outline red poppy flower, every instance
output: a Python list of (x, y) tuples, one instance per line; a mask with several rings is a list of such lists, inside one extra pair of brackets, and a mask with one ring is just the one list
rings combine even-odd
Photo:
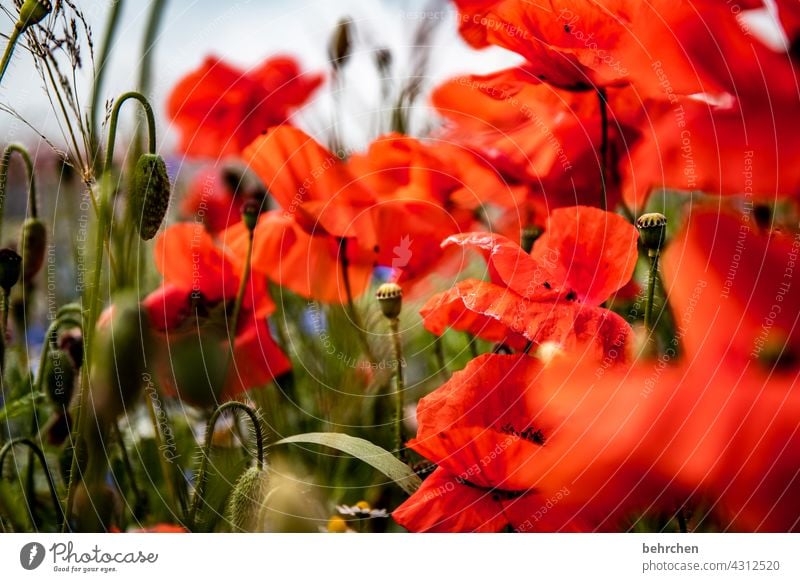
[[(797, 376), (770, 376), (749, 365), (720, 359), (712, 352), (700, 352), (675, 368), (665, 367), (660, 362), (642, 363), (629, 370), (613, 370), (598, 379), (595, 367), (551, 366), (543, 371), (531, 404), (538, 412), (534, 420), (546, 433), (549, 452), (538, 461), (543, 477), (536, 485), (544, 497), (569, 483), (569, 516), (595, 530), (617, 530), (628, 520), (649, 514), (673, 514), (683, 506), (701, 528), (708, 522), (727, 531), (796, 531), (800, 522), (800, 501), (789, 493), (797, 486), (800, 436), (797, 426), (800, 399), (796, 388)], [(721, 323), (727, 333), (735, 333), (734, 326)]]
[(636, 84), (640, 94), (650, 97), (663, 97), (669, 92), (685, 95), (704, 92), (715, 93), (726, 89), (722, 77), (729, 71), (728, 60), (734, 54), (741, 54), (747, 43), (739, 24), (729, 7), (722, 3), (706, 5), (701, 12), (690, 3), (661, 0), (642, 2), (635, 0), (609, 0), (601, 2), (539, 3), (522, 0), (454, 0), (461, 12), (461, 34), (473, 46), (478, 48), (494, 44), (518, 53), (527, 59), (525, 67), (538, 79), (561, 88), (575, 90)]
[(630, 328), (620, 316), (598, 306), (630, 280), (637, 258), (637, 232), (621, 216), (588, 207), (558, 209), (551, 214), (547, 233), (536, 242), (529, 256), (518, 245), (499, 235), (476, 233), (451, 237), (444, 243), (476, 248), (485, 252), (492, 283), (467, 279), (450, 290), (431, 298), (421, 311), (426, 328), (440, 336), (449, 326), (494, 341), (509, 341), (518, 346), (521, 336), (536, 344), (554, 341), (567, 348), (586, 343), (593, 343), (605, 358), (612, 354), (614, 359), (624, 359)]
[(184, 220), (202, 222), (210, 233), (215, 234), (240, 221), (242, 203), (249, 198), (260, 200), (266, 195), (262, 188), (251, 183), (242, 173), (232, 166), (210, 166), (202, 170), (192, 179), (186, 196), (181, 203), (181, 214)]
[[(504, 188), (501, 180), (492, 170), (469, 153), (449, 145), (423, 144), (414, 139), (392, 134), (379, 139), (362, 155), (355, 155), (346, 163), (299, 130), (280, 126), (258, 139), (246, 151), (250, 166), (283, 208), (285, 216), (262, 219), (279, 227), (287, 236), (273, 232), (256, 236), (257, 259), (254, 263), (274, 280), (303, 295), (326, 301), (344, 301), (344, 280), (329, 277), (315, 283), (310, 279), (321, 271), (308, 269), (309, 262), (329, 265), (346, 245), (349, 266), (357, 271), (351, 284), (354, 297), (365, 288), (367, 280), (359, 275), (375, 265), (394, 269), (396, 279), (409, 286), (434, 270), (441, 274), (447, 257), (439, 244), (447, 235), (473, 229), (477, 224), (476, 211), (486, 198), (496, 202), (503, 197)], [(324, 256), (308, 260), (306, 252), (321, 252)]]
[(547, 502), (535, 489), (541, 475), (536, 463), (537, 454), (547, 442), (547, 436), (532, 423), (535, 412), (529, 405), (540, 365), (534, 359), (523, 356), (504, 356), (489, 353), (472, 360), (463, 371), (457, 373), (443, 386), (420, 401), (418, 408), (419, 429), (417, 437), (407, 445), (436, 464), (437, 468), (423, 483), (422, 487), (392, 513), (393, 518), (401, 525), (414, 532), (496, 532), (508, 526), (518, 530), (545, 530), (558, 509), (540, 523), (532, 521), (535, 515)]
[[(157, 240), (155, 250), (155, 263), (164, 278), (163, 286), (143, 300), (154, 328), (162, 332), (167, 342), (179, 340), (189, 334), (197, 335), (198, 330), (217, 308), (221, 311), (218, 316), (227, 321), (226, 314), (237, 296), (243, 266), (240, 258), (235, 257), (218, 247), (209, 233), (199, 223), (174, 225), (166, 230)], [(267, 383), (290, 369), (290, 363), (272, 338), (266, 318), (275, 309), (263, 279), (253, 275), (247, 284), (238, 324), (230, 366), (219, 397), (228, 399), (243, 391)], [(227, 346), (228, 341), (220, 342)]]
[(800, 354), (800, 331), (797, 320), (800, 309), (800, 294), (792, 292), (792, 278), (800, 263), (800, 239), (797, 233), (760, 229), (750, 207), (745, 213), (700, 206), (687, 215), (685, 228), (675, 236), (664, 256), (663, 265), (670, 303), (675, 313), (678, 333), (687, 352), (693, 355), (702, 349), (705, 353), (718, 352), (717, 357), (724, 356), (746, 360), (756, 357), (768, 365), (795, 361)]
[(167, 102), (168, 115), (178, 127), (181, 133), (180, 150), (189, 156), (218, 158), (238, 154), (259, 135), (271, 127), (286, 122), (293, 111), (302, 105), (322, 82), (322, 76), (302, 73), (298, 64), (292, 57), (274, 56), (254, 70), (242, 71), (215, 58), (207, 58), (200, 68), (183, 78), (172, 91)]

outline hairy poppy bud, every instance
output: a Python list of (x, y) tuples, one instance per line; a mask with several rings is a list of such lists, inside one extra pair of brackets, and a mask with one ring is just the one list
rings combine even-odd
[(12, 249), (5, 248), (0, 250), (0, 286), (5, 292), (7, 296), (11, 289), (19, 280), (21, 272), (21, 265), (22, 259), (20, 255)]
[(542, 234), (542, 229), (537, 226), (527, 226), (521, 230), (521, 247), (526, 253), (530, 253), (534, 243), (535, 243)]
[(331, 38), (330, 45), (328, 51), (330, 60), (334, 70), (342, 69), (351, 56), (352, 42), (351, 29), (354, 25), (352, 20), (348, 18), (340, 20)]
[(383, 313), (388, 319), (396, 319), (400, 314), (402, 306), (402, 290), (400, 286), (395, 283), (385, 283), (379, 287), (376, 293), (376, 297)]
[(648, 252), (649, 256), (654, 256), (659, 253), (665, 239), (667, 219), (666, 216), (660, 213), (647, 213), (640, 216), (636, 222), (636, 226), (639, 232), (642, 245)]
[(73, 514), (72, 518), (74, 528), (77, 532), (90, 533), (107, 532), (116, 522), (121, 510), (121, 501), (116, 491), (103, 481), (92, 480), (90, 483), (85, 480), (76, 485), (73, 504)]
[(261, 203), (257, 200), (250, 198), (242, 206), (242, 219), (247, 229), (251, 232), (255, 230), (258, 220), (260, 212)]
[(130, 216), (138, 223), (140, 236), (144, 240), (149, 240), (154, 237), (162, 223), (169, 205), (171, 187), (165, 163), (162, 157), (156, 154), (142, 154), (135, 166), (130, 197)]
[(96, 417), (109, 422), (117, 417), (130, 407), (141, 390), (151, 343), (148, 318), (142, 314), (138, 303), (133, 295), (123, 295), (115, 300), (113, 305), (101, 316), (92, 343), (92, 377), (91, 388)]
[(269, 475), (267, 469), (254, 466), (247, 469), (238, 480), (228, 501), (226, 511), (229, 522), (233, 531), (255, 532), (259, 530), (261, 509), (266, 495)]
[(35, 275), (39, 272), (44, 262), (47, 240), (47, 232), (44, 223), (36, 218), (29, 218), (24, 221), (21, 231), (19, 248), (21, 249), (22, 263), (22, 274), (23, 282), (27, 283), (31, 281)]
[(59, 349), (51, 349), (47, 355), (47, 359), (44, 370), (45, 378), (45, 385), (48, 395), (53, 403), (59, 406), (68, 406), (71, 400), (74, 388), (75, 380), (75, 370), (69, 357), (65, 352)]
[(25, 28), (32, 26), (40, 22), (49, 15), (52, 9), (51, 3), (47, 0), (25, 0), (19, 10), (19, 23)]

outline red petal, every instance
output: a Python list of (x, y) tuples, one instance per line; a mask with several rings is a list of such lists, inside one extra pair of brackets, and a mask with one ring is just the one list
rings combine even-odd
[(413, 532), (479, 532), (490, 533), (499, 531), (506, 525), (506, 520), (502, 513), (502, 507), (491, 498), (491, 493), (461, 483), (443, 469), (438, 468), (423, 483), (419, 490), (393, 512), (392, 516), (398, 524)]
[(599, 305), (631, 280), (638, 256), (637, 246), (638, 234), (635, 228), (621, 216), (590, 207), (579, 206), (554, 210), (551, 214), (546, 234), (536, 242), (530, 256), (555, 278), (555, 283), (576, 292), (579, 300), (590, 305)]

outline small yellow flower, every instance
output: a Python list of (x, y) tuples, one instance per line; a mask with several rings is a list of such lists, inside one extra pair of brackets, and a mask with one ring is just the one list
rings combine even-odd
[(349, 529), (346, 522), (341, 516), (335, 515), (330, 518), (328, 522), (327, 529), (328, 533), (346, 533)]

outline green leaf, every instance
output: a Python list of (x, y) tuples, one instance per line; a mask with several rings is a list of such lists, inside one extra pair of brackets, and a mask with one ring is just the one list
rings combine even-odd
[(34, 407), (44, 400), (44, 393), (29, 393), (8, 403), (0, 411), (0, 422), (4, 423), (15, 418), (22, 416), (30, 417), (33, 413)]
[(370, 465), (385, 475), (411, 496), (421, 485), (421, 480), (410, 467), (396, 458), (388, 451), (364, 439), (342, 433), (326, 432), (317, 432), (290, 436), (273, 443), (269, 446), (281, 444), (303, 443), (323, 445), (349, 454)]

